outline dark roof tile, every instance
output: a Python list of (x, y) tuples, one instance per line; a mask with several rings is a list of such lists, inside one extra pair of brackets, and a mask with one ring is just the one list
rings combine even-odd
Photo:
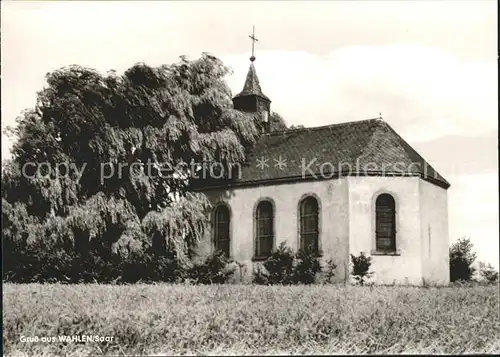
[(262, 92), (256, 71), (255, 67), (253, 63), (251, 63), (247, 75), (243, 90), (235, 96), (235, 98), (245, 96), (254, 95), (259, 96), (268, 100), (270, 99)]
[[(263, 135), (252, 149), (242, 167), (240, 178), (233, 180), (230, 185), (243, 185), (284, 181), (288, 179), (296, 180), (321, 178), (321, 175), (331, 177), (335, 174), (388, 175), (419, 175), (423, 178), (446, 189), (451, 185), (433, 168), (382, 119), (369, 119), (318, 127), (306, 128), (270, 133)], [(279, 166), (279, 160), (286, 165)], [(259, 162), (267, 164), (264, 168)]]

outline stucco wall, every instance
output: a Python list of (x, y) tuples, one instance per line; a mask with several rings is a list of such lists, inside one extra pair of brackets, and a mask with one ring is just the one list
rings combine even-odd
[(420, 200), (421, 232), (422, 252), (422, 274), (427, 284), (445, 285), (449, 283), (449, 244), (448, 221), (447, 190), (446, 190), (421, 179), (419, 180)]
[[(245, 279), (250, 279), (252, 271), (252, 259), (254, 248), (254, 210), (258, 201), (263, 198), (270, 198), (274, 201), (275, 209), (275, 247), (285, 240), (288, 246), (296, 250), (298, 246), (298, 203), (305, 195), (312, 194), (319, 198), (320, 210), (320, 248), (323, 253), (323, 261), (333, 259), (337, 265), (336, 274), (336, 280), (343, 281), (346, 277), (346, 265), (348, 254), (348, 237), (347, 182), (345, 177), (339, 180), (298, 182), (291, 184), (284, 184), (233, 189), (221, 191), (211, 191), (205, 192), (212, 203), (224, 202), (229, 205), (232, 214), (231, 221), (231, 257), (236, 260), (246, 265)], [(212, 230), (209, 230), (200, 246), (200, 250), (208, 252), (213, 248)]]
[[(449, 282), (448, 251), (447, 191), (417, 177), (349, 177), (325, 181), (315, 181), (211, 191), (205, 192), (214, 205), (224, 201), (231, 209), (231, 257), (245, 266), (243, 280), (250, 280), (253, 268), (252, 258), (254, 251), (254, 211), (259, 199), (270, 198), (275, 204), (275, 248), (284, 240), (295, 251), (298, 247), (298, 203), (306, 195), (312, 194), (319, 198), (320, 208), (320, 248), (323, 253), (323, 262), (332, 258), (337, 265), (336, 280), (343, 281), (349, 277), (349, 254), (357, 254), (364, 252), (373, 257), (371, 269), (374, 273), (372, 281), (383, 284), (410, 284), (421, 285), (424, 281), (435, 284), (445, 284)], [(396, 200), (396, 246), (398, 255), (377, 255), (375, 251), (375, 200), (380, 193), (390, 193)], [(213, 236), (210, 228), (199, 246), (199, 252), (208, 253), (213, 250)]]
[[(419, 188), (419, 177), (348, 177), (349, 209), (350, 224), (349, 228), (350, 236), (350, 253), (357, 255), (362, 251), (373, 257), (371, 269), (374, 273), (372, 281), (383, 284), (422, 284), (422, 278), (420, 221)], [(400, 255), (395, 256), (383, 255), (374, 255), (375, 245), (375, 201), (377, 196), (382, 193), (390, 193), (394, 197), (396, 204), (396, 247)]]

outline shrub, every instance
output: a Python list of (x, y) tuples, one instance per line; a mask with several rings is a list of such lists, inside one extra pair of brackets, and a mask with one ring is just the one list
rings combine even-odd
[(470, 238), (461, 238), (452, 245), (449, 251), (450, 279), (452, 282), (460, 280), (465, 281), (471, 281), (476, 269), (472, 265), (475, 261), (477, 256), (475, 252), (473, 252), (473, 245), (470, 241)]
[(89, 283), (93, 282), (108, 283), (118, 278), (122, 275), (121, 266), (122, 261), (120, 257), (112, 256), (104, 258), (96, 252), (92, 250), (86, 254), (74, 254), (74, 257), (70, 265), (70, 272), (68, 276), (70, 283)]
[(295, 284), (311, 284), (315, 282), (317, 274), (321, 272), (322, 268), (318, 257), (314, 252), (307, 250), (300, 250), (295, 254), (292, 249), (286, 246), (286, 242), (282, 242), (276, 250), (272, 252), (271, 256), (262, 263), (255, 266), (253, 273), (253, 284), (270, 285), (280, 284), (284, 285)]
[(328, 259), (330, 260), (326, 261), (326, 269), (325, 274), (326, 282), (331, 283), (333, 282), (333, 278), (335, 277), (335, 271), (337, 267), (337, 266), (332, 259)]
[(499, 272), (495, 270), (495, 269), (489, 262), (488, 264), (481, 262), (480, 265), (480, 274), (486, 281), (490, 283), (494, 283), (498, 281), (499, 276)]
[(122, 261), (120, 281), (126, 283), (135, 283), (140, 281), (145, 282), (181, 282), (187, 277), (188, 269), (185, 264), (181, 262), (174, 250), (169, 250), (163, 251), (160, 255), (149, 250), (144, 253), (140, 252), (131, 253), (128, 258)]
[(194, 264), (189, 273), (189, 277), (193, 282), (201, 284), (222, 284), (228, 282), (236, 271), (237, 267), (233, 266), (231, 269), (229, 266), (230, 261), (223, 251), (215, 251), (205, 259), (205, 262)]
[(366, 281), (373, 273), (369, 271), (371, 264), (372, 258), (364, 254), (362, 251), (359, 256), (355, 256), (351, 253), (352, 270), (352, 274), (354, 278), (360, 285), (364, 285)]
[(263, 266), (267, 272), (267, 284), (289, 284), (293, 283), (294, 267), (295, 255), (291, 248), (287, 247), (285, 242), (282, 242), (280, 245), (263, 264)]
[(269, 285), (269, 274), (268, 272), (262, 264), (255, 264), (253, 268), (253, 274), (252, 281), (254, 284), (263, 285)]
[(316, 253), (308, 249), (301, 249), (295, 257), (296, 261), (293, 267), (293, 280), (295, 283), (310, 284), (314, 283), (316, 279), (317, 274), (321, 272), (322, 269), (321, 264)]

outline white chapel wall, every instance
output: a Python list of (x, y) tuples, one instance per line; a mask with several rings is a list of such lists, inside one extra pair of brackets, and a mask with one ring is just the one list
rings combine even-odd
[[(346, 259), (348, 255), (348, 228), (347, 187), (346, 178), (338, 180), (322, 180), (306, 181), (284, 184), (231, 189), (222, 191), (211, 191), (205, 192), (212, 203), (224, 202), (229, 205), (232, 213), (231, 236), (231, 257), (247, 266), (247, 274), (250, 275), (252, 271), (252, 259), (254, 247), (254, 208), (259, 199), (271, 198), (275, 205), (275, 248), (282, 242), (286, 240), (288, 246), (297, 251), (298, 246), (298, 205), (301, 198), (308, 194), (313, 194), (320, 199), (320, 248), (323, 252), (323, 262), (332, 258), (337, 265), (336, 280), (343, 281), (346, 277)], [(207, 232), (205, 240), (201, 245), (206, 252), (213, 248), (211, 232)]]
[(419, 181), (420, 201), (421, 227), (422, 255), (423, 264), (422, 267), (422, 273), (426, 283), (440, 285), (445, 285), (449, 283), (449, 244), (448, 221), (448, 207), (447, 190), (420, 179)]
[[(264, 198), (272, 198), (275, 206), (275, 247), (284, 241), (295, 251), (298, 247), (298, 201), (307, 194), (313, 194), (320, 199), (320, 247), (323, 252), (323, 261), (333, 259), (337, 265), (336, 279), (342, 281), (349, 277), (349, 253), (357, 255), (362, 251), (372, 256), (373, 282), (385, 284), (411, 284), (420, 285), (424, 281), (436, 284), (446, 284), (449, 280), (448, 253), (447, 191), (416, 177), (351, 177), (338, 180), (306, 181), (284, 184), (230, 189), (206, 192), (213, 205), (223, 201), (229, 205), (232, 214), (231, 233), (231, 257), (246, 266), (246, 278), (250, 279), (252, 271), (252, 259), (254, 251), (254, 210), (257, 202)], [(397, 227), (396, 244), (399, 255), (392, 256), (372, 254), (375, 247), (375, 198), (382, 193), (391, 193), (396, 201), (396, 210)], [(212, 233), (209, 228), (199, 249), (207, 253), (213, 249)], [(429, 226), (431, 234), (431, 247), (429, 256), (428, 236)]]
[[(383, 284), (411, 284), (420, 285), (422, 281), (422, 272), (419, 200), (419, 177), (356, 177), (352, 176), (348, 178), (349, 194), (349, 232), (350, 253), (357, 255), (361, 252), (372, 256), (372, 264), (371, 269), (374, 273), (372, 281)], [(372, 255), (375, 248), (375, 198), (382, 193), (391, 193), (396, 201), (396, 247), (400, 255), (393, 256), (387, 255)]]

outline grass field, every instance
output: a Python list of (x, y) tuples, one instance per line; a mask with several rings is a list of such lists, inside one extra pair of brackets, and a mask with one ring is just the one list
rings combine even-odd
[[(114, 355), (149, 354), (324, 354), (357, 353), (500, 353), (499, 286), (450, 287), (446, 288), (386, 287), (349, 287), (331, 285), (275, 287), (240, 285), (210, 286), (155, 285), (116, 286), (110, 285), (24, 285), (4, 284), (4, 354), (12, 356), (110, 354)], [(42, 342), (41, 338), (83, 334), (113, 337), (113, 342)], [(21, 337), (39, 337), (39, 342), (21, 342)]]

